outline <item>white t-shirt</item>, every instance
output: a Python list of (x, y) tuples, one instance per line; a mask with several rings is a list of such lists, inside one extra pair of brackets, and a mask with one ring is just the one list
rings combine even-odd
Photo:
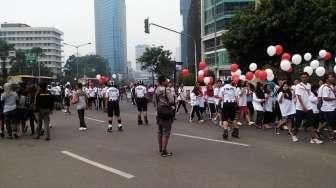
[(71, 92), (70, 89), (66, 88), (65, 87), (64, 96), (66, 97), (70, 97), (71, 96)]
[(220, 93), (220, 88), (216, 87), (215, 86), (214, 90), (215, 104), (218, 105), (219, 105), (220, 101), (220, 95), (219, 97)]
[(280, 110), (281, 112), (283, 117), (286, 117), (290, 115), (294, 115), (296, 113), (296, 109), (295, 104), (293, 99), (291, 100), (284, 98), (283, 99), (280, 103), (280, 101), (281, 97), (285, 94), (282, 92), (281, 91), (278, 95), (278, 99)]
[(238, 102), (238, 106), (241, 107), (246, 107), (247, 105), (247, 92), (246, 88), (237, 88)]
[(311, 93), (311, 85), (309, 83), (305, 84), (301, 82), (295, 86), (295, 94), (297, 97), (296, 105), (296, 109), (302, 111), (304, 110), (300, 102), (299, 101), (298, 96), (301, 96), (301, 99), (303, 104), (307, 110), (312, 110), (312, 107), (310, 102), (309, 97)]
[(108, 89), (107, 90), (105, 97), (106, 97), (108, 101), (117, 101), (119, 98), (119, 90), (115, 87), (111, 87)]
[(145, 97), (145, 95), (147, 92), (147, 90), (145, 86), (141, 85), (137, 86), (135, 88), (135, 95), (137, 98), (141, 98)]
[(313, 111), (314, 114), (318, 114), (319, 112), (318, 105), (317, 107), (318, 101), (318, 97), (315, 96), (313, 92), (311, 92), (311, 94), (309, 98), (310, 100)]
[(253, 93), (253, 98), (252, 103), (255, 111), (264, 111), (264, 108), (262, 103), (264, 102), (263, 99), (258, 98), (256, 94), (257, 93)]
[(334, 86), (329, 86), (325, 84), (321, 86), (321, 92), (319, 97), (321, 97), (322, 98), (323, 102), (322, 101), (321, 111), (324, 112), (330, 112), (335, 111), (336, 107), (336, 100), (331, 101), (327, 101), (323, 100), (323, 98), (335, 98), (335, 90)]
[(222, 98), (222, 99), (224, 103), (227, 102), (236, 102), (237, 94), (236, 88), (230, 84), (225, 84), (220, 90), (220, 92), (219, 97)]
[(178, 91), (178, 98), (176, 99), (181, 100), (185, 101), (187, 97), (186, 91), (182, 88), (179, 88)]
[(272, 96), (272, 92), (271, 94), (267, 95), (269, 94), (265, 94), (266, 99), (265, 103), (264, 108), (266, 112), (273, 112), (273, 106), (274, 98)]
[(94, 88), (90, 87), (88, 90), (88, 96), (91, 97), (95, 97), (96, 93)]
[(192, 92), (190, 94), (191, 106), (199, 106), (199, 104), (198, 97), (194, 94), (196, 93)]

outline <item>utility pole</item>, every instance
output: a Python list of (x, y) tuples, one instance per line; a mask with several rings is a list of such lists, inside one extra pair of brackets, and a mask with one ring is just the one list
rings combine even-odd
[(144, 24), (145, 22), (145, 33), (150, 34), (150, 25), (155, 26), (159, 28), (173, 32), (181, 35), (184, 36), (188, 37), (189, 39), (193, 41), (194, 45), (194, 52), (195, 50), (194, 58), (195, 74), (195, 82), (197, 82), (197, 73), (198, 71), (197, 66), (198, 68), (197, 63), (197, 44), (195, 39), (190, 35), (183, 33), (180, 32), (163, 26), (153, 23), (151, 23), (149, 22), (149, 18), (146, 18)]

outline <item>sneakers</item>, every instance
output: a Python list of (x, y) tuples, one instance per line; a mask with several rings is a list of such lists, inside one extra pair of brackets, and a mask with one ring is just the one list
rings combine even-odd
[(238, 128), (234, 128), (231, 134), (232, 137), (235, 138), (239, 138), (239, 129)]
[(276, 126), (275, 131), (275, 135), (280, 135), (279, 127), (278, 129)]
[(247, 124), (250, 126), (251, 126), (255, 124), (255, 122), (252, 122), (252, 121)]
[(120, 123), (118, 126), (118, 131), (121, 131), (119, 132), (123, 131), (123, 127)]
[(242, 124), (242, 123), (238, 121), (237, 124), (237, 125), (241, 126)]
[(323, 141), (320, 140), (316, 138), (312, 139), (310, 141), (311, 144), (323, 144)]
[(287, 126), (285, 124), (283, 127), (284, 130), (289, 130)]
[(298, 142), (299, 141), (297, 137), (298, 136), (292, 136), (292, 141), (294, 142)]
[(189, 122), (190, 123), (194, 122), (193, 121), (190, 117)]
[(199, 120), (199, 123), (204, 123), (204, 120)]
[(172, 152), (168, 152), (165, 150), (163, 150), (160, 155), (162, 156), (160, 157), (166, 157), (171, 156), (174, 154)]
[(88, 129), (85, 127), (80, 127), (79, 130), (82, 131), (86, 131)]

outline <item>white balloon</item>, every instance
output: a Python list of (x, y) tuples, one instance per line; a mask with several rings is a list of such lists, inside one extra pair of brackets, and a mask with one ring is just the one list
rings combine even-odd
[(269, 74), (271, 75), (267, 75), (267, 81), (273, 81), (275, 77), (274, 74)]
[(322, 59), (323, 58), (327, 55), (327, 51), (325, 50), (321, 50), (319, 51), (319, 55)]
[(101, 79), (101, 75), (99, 74), (95, 76), (97, 77), (96, 78), (99, 80)]
[(246, 81), (246, 76), (245, 75), (241, 75), (239, 78), (240, 80), (245, 81)]
[(307, 66), (304, 68), (304, 72), (308, 73), (310, 76), (313, 74), (313, 68), (309, 66)]
[(234, 73), (238, 76), (241, 76), (242, 75), (242, 71), (239, 69)]
[(312, 58), (312, 54), (310, 53), (305, 53), (304, 56), (305, 61), (307, 61), (307, 62), (311, 60)]
[(310, 67), (314, 69), (317, 69), (319, 66), (319, 61), (318, 60), (314, 60), (310, 63)]
[(274, 56), (276, 53), (276, 47), (274, 46), (269, 46), (267, 49), (267, 54), (270, 56)]
[(280, 64), (280, 68), (284, 71), (286, 71), (290, 70), (291, 66), (291, 62), (287, 60), (282, 60)]
[(199, 72), (198, 70), (198, 76), (204, 76), (205, 74), (204, 70), (200, 70)]
[(205, 77), (204, 79), (204, 83), (207, 85), (211, 82), (211, 78), (209, 77)]
[(293, 64), (298, 65), (302, 62), (302, 56), (298, 54), (296, 54), (292, 56), (292, 60)]
[(321, 66), (319, 67), (315, 70), (315, 72), (318, 77), (323, 77), (325, 75), (326, 71), (324, 67)]
[(265, 69), (265, 71), (267, 74), (268, 75), (274, 74), (272, 69)]
[(257, 68), (258, 68), (256, 63), (251, 63), (249, 66), (250, 71), (252, 71), (252, 72), (257, 70)]

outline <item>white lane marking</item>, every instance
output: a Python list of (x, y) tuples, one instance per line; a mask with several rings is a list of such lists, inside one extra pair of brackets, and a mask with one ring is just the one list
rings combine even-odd
[(88, 164), (101, 169), (123, 177), (129, 179), (134, 178), (135, 176), (125, 172), (118, 170), (102, 164), (96, 162), (85, 158), (75, 154), (68, 151), (62, 151), (61, 153), (68, 156), (81, 161)]
[(103, 123), (104, 123), (106, 122), (101, 120), (88, 117), (85, 117), (85, 119), (86, 119), (98, 122)]
[(177, 133), (173, 133), (173, 135), (178, 136), (189, 138), (197, 139), (202, 140), (210, 141), (215, 142), (229, 144), (236, 145), (245, 147), (249, 147), (250, 145), (242, 143), (236, 142), (227, 141), (219, 140), (212, 139), (201, 137), (194, 136), (190, 135), (181, 134)]

